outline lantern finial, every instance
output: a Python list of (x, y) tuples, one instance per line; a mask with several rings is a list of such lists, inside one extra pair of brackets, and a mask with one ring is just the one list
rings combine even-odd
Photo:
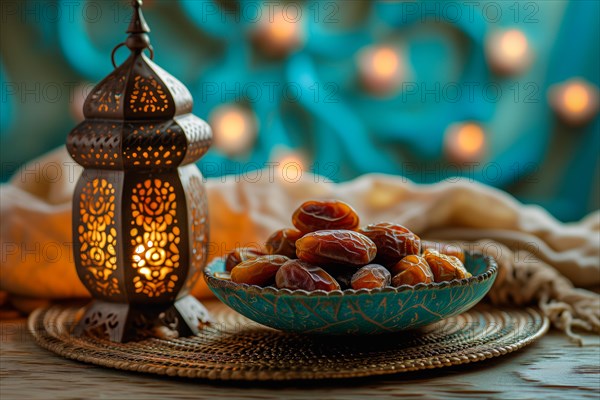
[(147, 48), (151, 49), (150, 40), (148, 33), (150, 32), (150, 28), (146, 22), (141, 9), (143, 3), (142, 0), (132, 0), (133, 12), (132, 19), (126, 32), (130, 34), (125, 43), (130, 50), (135, 51), (141, 51)]
[(134, 9), (132, 18), (128, 28), (126, 32), (131, 34), (140, 33), (149, 33), (150, 29), (144, 18), (141, 8), (143, 1), (141, 0), (133, 0), (132, 5)]

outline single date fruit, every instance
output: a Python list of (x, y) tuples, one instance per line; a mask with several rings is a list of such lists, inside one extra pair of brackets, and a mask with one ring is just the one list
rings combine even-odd
[(272, 284), (277, 273), (281, 266), (285, 264), (289, 259), (288, 257), (277, 255), (264, 255), (242, 262), (232, 269), (231, 274), (231, 280), (236, 283), (243, 283), (260, 286), (267, 286)]
[(380, 288), (391, 285), (391, 273), (384, 267), (377, 264), (370, 264), (360, 268), (352, 277), (351, 282), (351, 287), (356, 290), (365, 288), (366, 289)]
[(260, 250), (255, 248), (247, 247), (242, 247), (238, 248), (227, 254), (225, 261), (225, 270), (230, 271), (241, 262), (253, 259), (266, 254)]
[(299, 258), (304, 261), (315, 264), (344, 264), (356, 266), (361, 266), (369, 263), (375, 258), (377, 251), (375, 244), (367, 237), (355, 231), (343, 230), (322, 230), (306, 234), (296, 242), (296, 253)]
[(297, 208), (293, 214), (292, 219), (294, 226), (302, 232), (307, 233), (322, 230), (338, 229), (353, 230), (359, 226), (359, 217), (353, 208), (349, 205), (341, 201), (333, 200), (327, 200), (325, 201), (307, 201)]
[(401, 225), (392, 223), (382, 222), (383, 223), (372, 224), (361, 228), (357, 231), (370, 238), (376, 245), (377, 249), (377, 255), (375, 262), (388, 266), (392, 264), (396, 263), (406, 256), (420, 253), (420, 238), (408, 229)]
[(466, 278), (472, 276), (465, 268), (461, 261), (457, 257), (444, 255), (434, 250), (427, 250), (422, 254), (432, 271), (436, 282), (449, 281), (449, 280)]
[(465, 254), (462, 248), (456, 245), (448, 243), (441, 243), (429, 241), (425, 241), (421, 240), (421, 251), (425, 253), (425, 250), (434, 250), (438, 252), (449, 256), (453, 256), (457, 258), (464, 264), (465, 260)]
[(339, 290), (340, 286), (336, 280), (324, 270), (319, 267), (303, 261), (295, 259), (296, 260), (290, 260), (283, 264), (276, 273), (276, 286), (279, 288), (285, 288), (293, 290), (298, 289), (302, 289), (307, 291), (320, 290), (328, 291)]
[(272, 234), (267, 240), (266, 244), (266, 248), (269, 254), (274, 254), (283, 255), (292, 258), (296, 258), (296, 242), (303, 234), (299, 231), (295, 229), (280, 229)]
[(392, 285), (397, 287), (403, 285), (408, 285), (413, 286), (419, 283), (430, 283), (434, 281), (434, 276), (429, 266), (424, 258), (414, 255), (410, 255), (397, 262), (391, 269), (393, 276), (392, 281)]
[(419, 265), (429, 270), (429, 266), (424, 258), (420, 256), (414, 255), (410, 255), (405, 257), (389, 268), (390, 271), (393, 277), (394, 276), (414, 266)]

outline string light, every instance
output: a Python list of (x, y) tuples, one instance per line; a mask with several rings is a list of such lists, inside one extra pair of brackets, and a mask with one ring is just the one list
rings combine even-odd
[(582, 125), (589, 121), (598, 113), (599, 105), (599, 97), (598, 88), (582, 79), (575, 78), (553, 86), (549, 90), (549, 101), (551, 106), (560, 118), (567, 123), (573, 125)]
[(210, 115), (209, 119), (213, 132), (213, 143), (216, 148), (226, 155), (231, 156), (241, 154), (250, 149), (256, 139), (258, 122), (254, 114), (247, 108), (234, 104), (218, 106)]
[(446, 153), (450, 160), (463, 163), (477, 161), (481, 159), (485, 151), (485, 133), (483, 129), (479, 124), (471, 122), (451, 124), (446, 131), (444, 140)]
[(398, 50), (388, 46), (376, 46), (363, 49), (359, 54), (359, 70), (361, 82), (368, 91), (372, 93), (381, 95), (390, 93), (396, 91), (403, 79), (405, 74), (405, 69)]
[(272, 11), (265, 11), (252, 34), (253, 41), (261, 50), (265, 54), (272, 57), (281, 57), (302, 46), (304, 42), (304, 26), (300, 18), (295, 18), (287, 14), (286, 11), (278, 7), (274, 7)]
[(523, 32), (517, 29), (509, 29), (507, 30), (494, 32), (487, 37), (485, 48), (487, 58), (491, 68), (497, 73), (503, 75), (515, 75), (520, 73), (529, 67), (533, 59), (532, 54), (527, 38)]

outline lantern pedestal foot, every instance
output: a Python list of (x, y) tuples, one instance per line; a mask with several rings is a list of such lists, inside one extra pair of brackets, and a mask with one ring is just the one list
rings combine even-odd
[(114, 303), (97, 300), (92, 301), (86, 308), (73, 331), (74, 336), (83, 336), (87, 335), (99, 337), (118, 342), (125, 342), (133, 340), (141, 340), (148, 337), (173, 338), (198, 334), (204, 325), (209, 325), (212, 321), (207, 310), (197, 299), (190, 295), (177, 299), (174, 303), (153, 305), (145, 304)]

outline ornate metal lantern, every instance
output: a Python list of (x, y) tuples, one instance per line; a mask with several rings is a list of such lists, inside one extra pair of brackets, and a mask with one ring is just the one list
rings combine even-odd
[(102, 334), (114, 341), (126, 341), (144, 337), (157, 330), (175, 335), (196, 334), (202, 324), (209, 321), (205, 308), (188, 293), (206, 263), (208, 239), (207, 204), (202, 177), (194, 163), (208, 150), (212, 139), (210, 127), (202, 120), (192, 114), (192, 96), (185, 86), (154, 63), (143, 52), (148, 49), (153, 59), (147, 25), (140, 9), (142, 0), (133, 1), (134, 13), (128, 29), (129, 37), (113, 51), (113, 66), (115, 50), (124, 45), (131, 51), (129, 57), (91, 91), (84, 104), (85, 120), (68, 135), (67, 147), (73, 159), (85, 168), (75, 190), (73, 205), (73, 235), (75, 263), (79, 277), (94, 297), (75, 329), (74, 334)]

